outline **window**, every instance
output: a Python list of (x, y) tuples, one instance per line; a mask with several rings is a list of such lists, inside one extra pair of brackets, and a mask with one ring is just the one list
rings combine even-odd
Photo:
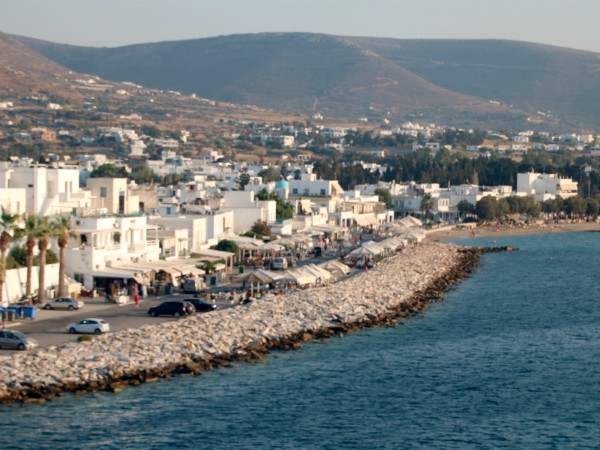
[(107, 188), (105, 187), (100, 187), (100, 197), (102, 198), (106, 198), (107, 196)]
[(321, 189), (320, 191), (320, 195), (323, 196), (327, 195), (326, 194), (326, 189)]
[(297, 188), (293, 188), (292, 190), (292, 194), (295, 195), (299, 194), (298, 193), (298, 189)]

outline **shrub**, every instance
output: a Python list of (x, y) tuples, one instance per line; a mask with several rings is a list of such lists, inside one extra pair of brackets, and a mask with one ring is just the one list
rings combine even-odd
[(92, 340), (92, 337), (88, 335), (82, 335), (77, 338), (78, 343), (79, 342), (87, 342)]

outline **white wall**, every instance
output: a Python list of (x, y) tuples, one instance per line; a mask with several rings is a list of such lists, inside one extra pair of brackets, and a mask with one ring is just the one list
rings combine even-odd
[[(3, 306), (14, 303), (24, 296), (26, 291), (27, 268), (13, 269), (6, 271), (6, 279), (3, 290)], [(45, 267), (45, 278), (46, 288), (57, 287), (59, 278), (59, 263), (47, 264)], [(39, 266), (32, 266), (32, 292), (38, 291), (39, 271)]]

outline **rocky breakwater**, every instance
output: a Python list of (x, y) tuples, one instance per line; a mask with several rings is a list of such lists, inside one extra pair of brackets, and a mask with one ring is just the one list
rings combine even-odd
[(432, 242), (425, 242), (381, 264), (374, 269), (326, 286), (303, 290), (287, 295), (274, 296), (248, 305), (233, 307), (157, 325), (151, 325), (100, 336), (89, 342), (76, 342), (25, 353), (14, 354), (0, 359), (0, 402), (41, 402), (69, 392), (79, 393), (97, 390), (119, 391), (126, 385), (152, 381), (175, 374), (196, 374), (214, 367), (227, 366), (236, 361), (257, 361), (272, 349), (289, 349), (301, 347), (303, 341), (345, 334), (361, 328), (379, 325), (395, 325), (398, 318), (407, 317), (424, 308), (430, 302), (442, 299), (444, 291), (453, 283), (469, 274), (478, 263), (482, 250)]

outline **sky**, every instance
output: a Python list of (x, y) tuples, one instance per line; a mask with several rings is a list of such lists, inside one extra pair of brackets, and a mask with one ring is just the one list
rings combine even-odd
[(66, 44), (100, 47), (113, 47), (139, 43), (191, 39), (224, 35), (265, 32), (311, 32), (337, 35), (383, 37), (406, 39), (507, 39), (534, 42), (591, 51), (600, 53), (600, 0), (305, 0), (0, 0), (0, 31)]

